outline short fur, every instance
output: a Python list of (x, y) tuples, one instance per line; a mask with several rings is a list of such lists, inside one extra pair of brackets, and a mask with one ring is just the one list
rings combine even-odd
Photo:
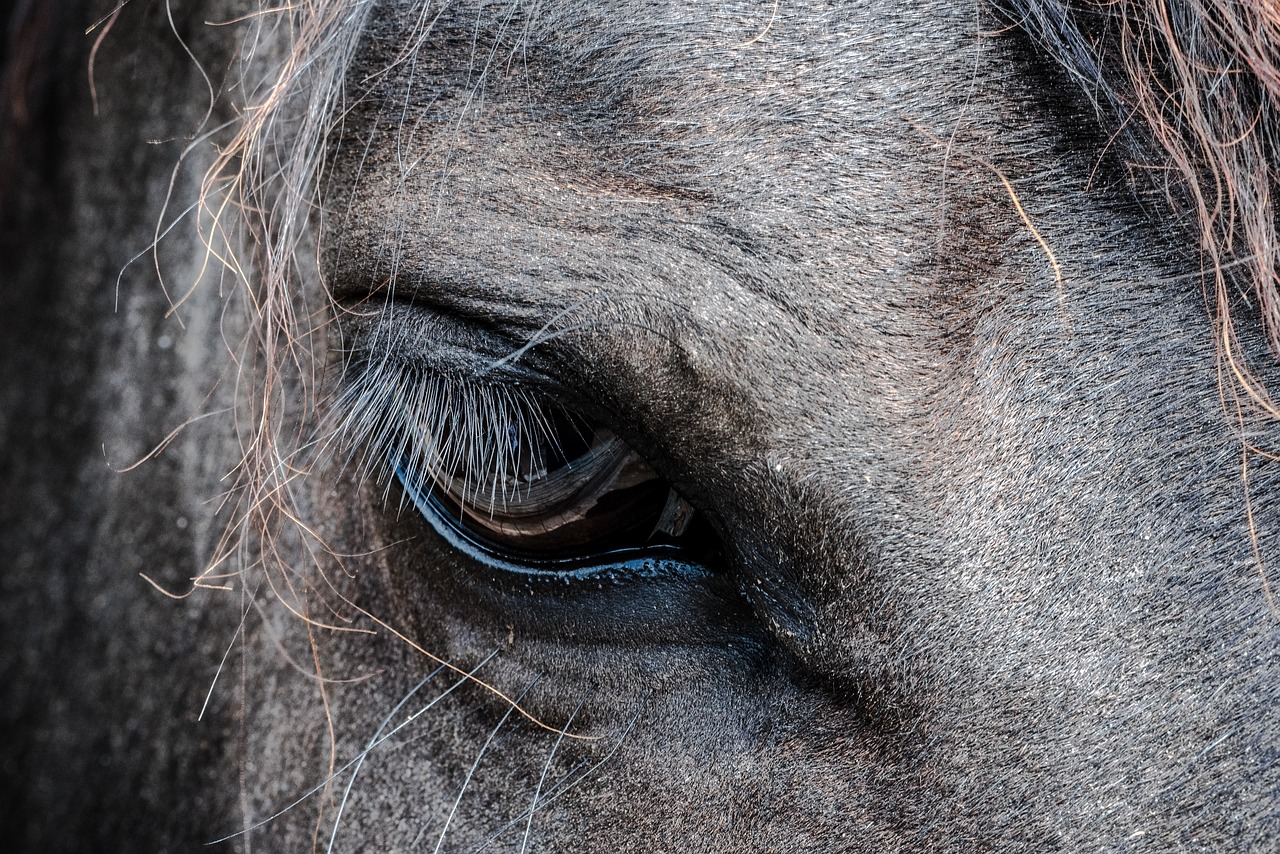
[[(5, 167), (5, 210), (22, 213), (0, 294), (3, 589), (3, 835), (17, 850), (187, 850), (208, 842), (266, 850), (1271, 850), (1280, 838), (1280, 641), (1268, 572), (1280, 526), (1270, 396), (1276, 377), (1276, 18), (1265, 3), (957, 4), (425, 3), (322, 0), (276, 8), (244, 3), (90, 5), (79, 21), (100, 26), (62, 61), (46, 36), (7, 60), (7, 80), (30, 81), (28, 56), (55, 56), (37, 125), (18, 126), (14, 84), (6, 84), (4, 140), (50, 132), (49, 168)], [(479, 374), (553, 397), (621, 435), (716, 525), (727, 553), (711, 578), (514, 579), (455, 553), (389, 491), (374, 430), (409, 422), (435, 378)], [(402, 397), (360, 386), (379, 356), (407, 388)], [(348, 465), (343, 423), (374, 463)], [(49, 32), (19, 14), (11, 32)]]

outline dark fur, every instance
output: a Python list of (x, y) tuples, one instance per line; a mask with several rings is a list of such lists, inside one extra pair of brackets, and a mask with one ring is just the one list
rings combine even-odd
[[(996, 12), (957, 4), (772, 5), (468, 4), (444, 10), (408, 51), (423, 4), (389, 1), (374, 7), (338, 98), (289, 91), (272, 129), (236, 136), (235, 30), (205, 27), (244, 8), (175, 8), (178, 43), (163, 6), (127, 6), (97, 61), (101, 118), (93, 119), (84, 78), (87, 42), (52, 88), (47, 123), (60, 129), (51, 171), (15, 169), (15, 198), (45, 199), (0, 287), (3, 586), (3, 839), (15, 850), (190, 850), (224, 835), (239, 850), (391, 849), (614, 850), (1273, 850), (1280, 838), (1280, 636), (1267, 573), (1277, 550), (1277, 425), (1262, 391), (1275, 383), (1265, 223), (1275, 224), (1269, 41), (1229, 43), (1225, 14), (1262, 15), (1266, 6), (1176, 6), (1163, 32), (1151, 4), (1013, 4)], [(731, 552), (716, 579), (517, 584), (453, 553), (328, 434), (317, 389), (340, 401), (343, 365), (382, 357), (405, 376), (492, 368), (609, 424), (715, 522)], [(150, 260), (119, 270), (151, 242), (170, 186), (170, 217), (238, 168), (211, 148), (187, 140), (229, 121), (212, 139), (256, 177), (236, 191), (246, 229), (213, 242), (251, 271), (244, 282), (207, 280), (166, 317), (200, 269), (210, 220), (170, 232)], [(1172, 45), (1195, 61), (1239, 63), (1226, 91), (1179, 87)], [(297, 160), (286, 142), (318, 102), (341, 118), (316, 124), (319, 157)], [(1204, 146), (1256, 107), (1260, 118), (1235, 154)], [(193, 424), (155, 460), (121, 473), (187, 418), (228, 411)], [(211, 565), (192, 596), (170, 602), (138, 575), (176, 592)], [(264, 36), (258, 60), (280, 64), (290, 52)], [(308, 48), (346, 68), (342, 42)], [(378, 738), (436, 700), (386, 743)]]

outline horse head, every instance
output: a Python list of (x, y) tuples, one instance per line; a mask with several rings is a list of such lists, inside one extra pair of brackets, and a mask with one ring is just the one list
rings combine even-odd
[(1274, 202), (1280, 23), (1266, 3), (699, 3), (332, 0), (279, 7), (216, 3), (76, 10), (93, 27), (82, 45), (59, 39), (72, 25), (18, 4), (8, 65), (5, 273), (4, 504), (6, 671), (6, 827), (33, 851), (196, 844), (279, 850), (1268, 850), (1280, 835), (1280, 633), (1273, 593), (1278, 531)]

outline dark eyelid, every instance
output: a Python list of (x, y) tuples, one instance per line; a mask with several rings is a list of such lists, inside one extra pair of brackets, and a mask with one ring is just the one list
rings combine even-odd
[(330, 275), (330, 292), (336, 303), (353, 311), (374, 311), (393, 304), (420, 306), (442, 314), (497, 328), (534, 331), (553, 319), (557, 309), (547, 304), (545, 289), (540, 291), (515, 277), (505, 277), (492, 281), (478, 282), (469, 276), (454, 276), (435, 268), (430, 276), (420, 275), (412, 266), (399, 270), (395, 278), (389, 278), (382, 264), (369, 265), (359, 260), (352, 260)]
[(473, 318), (444, 312), (432, 305), (398, 299), (381, 304), (351, 324), (342, 384), (347, 389), (362, 382), (382, 383), (382, 366), (398, 367), (419, 375), (432, 374), (467, 381), (518, 386), (533, 389), (592, 421), (605, 425), (653, 465), (663, 477), (671, 479), (666, 457), (636, 418), (619, 416), (626, 408), (609, 399), (607, 379), (599, 377), (598, 362), (582, 352), (569, 336), (523, 350), (527, 338), (516, 338), (487, 318)]
[(348, 356), (369, 361), (390, 360), (452, 376), (534, 383), (555, 392), (561, 384), (557, 378), (562, 372), (562, 360), (549, 358), (547, 348), (526, 348), (529, 336), (513, 328), (509, 319), (482, 312), (468, 312), (398, 296), (376, 302), (366, 299), (356, 308), (346, 307), (349, 326), (353, 334)]

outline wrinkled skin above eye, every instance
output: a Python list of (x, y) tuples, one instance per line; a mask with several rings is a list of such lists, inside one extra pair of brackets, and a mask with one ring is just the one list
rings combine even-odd
[[(1280, 625), (1268, 600), (1280, 511), (1274, 459), (1240, 447), (1277, 448), (1276, 420), (1224, 414), (1218, 343), (1182, 222), (1126, 182), (1124, 157), (1070, 78), (985, 7), (948, 3), (426, 2), (371, 4), (313, 56), (298, 18), (270, 18), (253, 58), (201, 23), (242, 16), (210, 3), (170, 22), (129, 5), (97, 63), (100, 120), (86, 94), (59, 94), (61, 146), (50, 210), (39, 211), (0, 320), (4, 341), (4, 554), (5, 723), (6, 825), (29, 851), (193, 848), (215, 840), (230, 850), (807, 851), (1272, 850), (1280, 833)], [(207, 186), (173, 165), (201, 117), (207, 89), (174, 31), (209, 68), (294, 58), (321, 97), (216, 107), (209, 128), (273, 109), (284, 141), (316, 110), (335, 115), (312, 160), (263, 144), (272, 182), (319, 174), (299, 237), (283, 213), (246, 238), (243, 278), (266, 283), (273, 239), (297, 251), (285, 294), (194, 288), (176, 311), (146, 264), (128, 268), (116, 311), (107, 281), (156, 234), (158, 199), (193, 205)], [(596, 543), (663, 514), (675, 494), (715, 538), (714, 566), (675, 556), (516, 574), (537, 552), (601, 555)], [(523, 395), (526, 418), (567, 422), (504, 458), (510, 413), (465, 426), (456, 400), (431, 411), (431, 377)], [(1280, 381), (1258, 326), (1242, 319), (1238, 339), (1262, 389)], [(122, 473), (184, 418), (225, 407), (234, 417), (199, 420), (150, 466)], [(159, 249), (162, 270), (208, 257), (207, 244), (180, 231)], [(649, 492), (619, 526), (585, 497)], [(268, 460), (223, 506), (227, 473), (248, 458)], [(189, 597), (171, 602), (137, 576), (181, 594), (195, 566), (211, 568)], [(372, 364), (385, 394), (347, 395)], [(258, 350), (283, 340), (273, 387)], [(221, 541), (222, 525), (270, 535)], [(164, 96), (140, 102), (144, 77)], [(295, 326), (264, 325), (289, 308)]]

